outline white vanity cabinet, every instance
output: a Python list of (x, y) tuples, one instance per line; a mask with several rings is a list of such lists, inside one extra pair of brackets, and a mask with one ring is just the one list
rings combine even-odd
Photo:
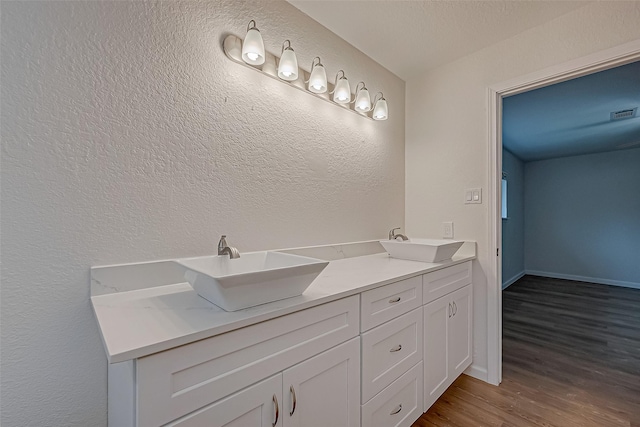
[[(109, 425), (115, 427), (156, 427), (172, 422), (179, 426), (183, 416), (187, 424), (190, 415), (208, 418), (208, 414), (216, 414), (218, 410), (242, 417), (262, 415), (255, 420), (275, 420), (275, 403), (267, 403), (278, 399), (283, 426), (311, 425), (315, 421), (306, 419), (307, 414), (323, 413), (327, 399), (335, 399), (328, 395), (346, 397), (342, 405), (358, 409), (360, 391), (359, 362), (359, 295), (350, 297), (297, 312), (132, 361), (110, 366), (109, 401)], [(262, 392), (247, 406), (234, 404), (243, 398), (234, 398), (233, 394), (247, 392), (246, 396), (253, 396), (251, 386), (275, 374), (280, 374), (282, 386)], [(349, 421), (345, 426), (359, 426), (359, 412), (352, 411), (347, 413), (337, 411)], [(289, 390), (292, 384), (299, 405), (294, 412)], [(335, 379), (343, 373), (349, 373), (339, 381)], [(328, 413), (324, 419), (333, 420)]]
[[(365, 290), (353, 289), (357, 294), (273, 318), (248, 317), (246, 323), (236, 322), (232, 330), (208, 338), (190, 342), (200, 332), (194, 326), (192, 334), (181, 337), (187, 343), (130, 360), (109, 365), (108, 410), (110, 427), (375, 427), (410, 427), (472, 362), (472, 305), (471, 260), (420, 274), (420, 264), (413, 266), (410, 273), (402, 273), (405, 279)], [(148, 333), (145, 327), (162, 318), (163, 306), (154, 312), (156, 317), (143, 317), (141, 333)], [(178, 310), (179, 315), (165, 319), (188, 323), (190, 313)], [(108, 301), (99, 305), (98, 313), (104, 317), (104, 309), (115, 297), (104, 296)], [(370, 268), (376, 268), (378, 258), (371, 258)]]
[[(471, 262), (459, 265), (424, 275), (425, 288), (439, 289), (432, 294), (444, 294), (427, 303), (424, 308), (424, 410), (427, 410), (472, 362), (472, 303)], [(425, 295), (430, 293), (425, 289)]]

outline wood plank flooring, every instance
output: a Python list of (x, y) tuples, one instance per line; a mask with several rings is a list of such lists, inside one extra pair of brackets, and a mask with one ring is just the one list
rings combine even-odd
[(454, 426), (459, 427), (491, 426), (510, 427), (514, 426), (577, 427), (640, 427), (640, 290), (533, 276), (525, 276), (503, 292), (503, 381), (498, 388), (463, 374), (429, 410), (412, 427)]

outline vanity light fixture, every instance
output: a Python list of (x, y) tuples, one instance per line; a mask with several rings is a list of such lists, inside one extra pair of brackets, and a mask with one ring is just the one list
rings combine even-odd
[[(371, 110), (371, 101), (369, 93), (364, 82), (359, 82), (356, 87), (356, 91), (355, 108), (357, 112), (365, 113)], [(359, 86), (362, 84), (362, 87)]]
[[(374, 103), (372, 119), (377, 120), (387, 120), (388, 116), (388, 108), (386, 100), (383, 95), (382, 92), (378, 92), (374, 98)], [(378, 99), (378, 93), (381, 96)]]
[(294, 51), (291, 47), (291, 43), (290, 40), (285, 40), (283, 43), (281, 56), (280, 61), (278, 67), (278, 76), (282, 79), (288, 81), (295, 81), (298, 77), (298, 65), (296, 56)]
[(247, 32), (244, 39), (229, 33), (224, 39), (222, 45), (225, 55), (232, 61), (262, 74), (268, 77), (286, 84), (290, 87), (304, 92), (333, 105), (339, 105), (344, 109), (367, 119), (379, 121), (388, 119), (388, 106), (382, 92), (378, 92), (374, 98), (372, 106), (369, 92), (364, 82), (357, 83), (354, 102), (350, 84), (343, 69), (338, 71), (333, 82), (328, 82), (325, 68), (318, 56), (312, 60), (310, 72), (298, 67), (298, 62), (290, 41), (285, 39), (280, 56), (266, 51), (261, 34), (256, 25), (255, 20), (251, 20), (247, 26)]
[(319, 57), (315, 57), (312, 62), (311, 73), (308, 82), (308, 90), (314, 93), (323, 93), (327, 91), (327, 81), (326, 72), (324, 66), (323, 66)]
[[(351, 101), (351, 94), (349, 82), (343, 70), (339, 70), (336, 75), (334, 88), (333, 95), (333, 101), (339, 104), (349, 104)], [(338, 78), (341, 72), (342, 76)]]
[(254, 65), (262, 65), (265, 61), (265, 52), (263, 40), (254, 20), (251, 20), (247, 27), (247, 32), (242, 47), (242, 58), (247, 64)]

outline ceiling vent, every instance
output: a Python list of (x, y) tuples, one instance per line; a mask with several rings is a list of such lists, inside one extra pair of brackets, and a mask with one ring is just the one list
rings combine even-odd
[(610, 113), (610, 121), (614, 121), (632, 118), (636, 117), (637, 110), (637, 106), (636, 108), (622, 110)]

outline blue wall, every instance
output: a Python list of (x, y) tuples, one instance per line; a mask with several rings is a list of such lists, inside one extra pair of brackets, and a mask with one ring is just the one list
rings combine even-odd
[(502, 219), (502, 283), (504, 288), (512, 283), (524, 274), (525, 266), (524, 243), (524, 163), (519, 159), (507, 150), (503, 149), (502, 165), (502, 169), (507, 175), (507, 213), (508, 219)]
[(530, 162), (524, 165), (524, 194), (526, 214), (524, 225), (525, 268), (527, 273), (636, 287), (640, 287), (640, 148), (634, 149)]

